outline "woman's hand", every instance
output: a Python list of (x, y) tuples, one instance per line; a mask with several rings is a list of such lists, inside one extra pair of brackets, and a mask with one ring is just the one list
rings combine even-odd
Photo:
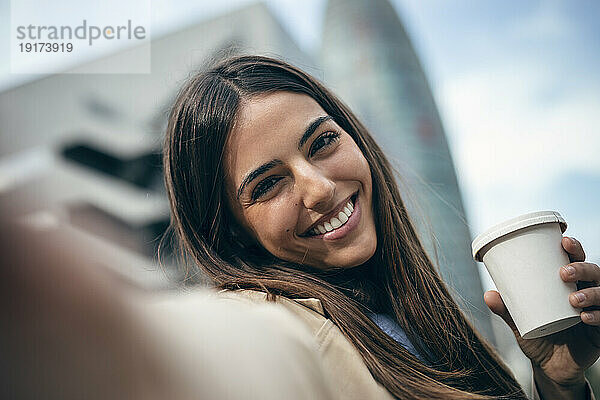
[[(554, 383), (562, 387), (573, 387), (584, 382), (584, 371), (592, 365), (600, 357), (600, 309), (595, 306), (600, 306), (600, 288), (598, 284), (600, 280), (600, 268), (596, 264), (585, 262), (585, 253), (580, 243), (574, 239), (563, 237), (562, 245), (569, 255), (571, 263), (561, 268), (559, 274), (564, 282), (577, 282), (579, 290), (570, 294), (569, 298), (570, 304), (584, 310), (581, 314), (582, 322), (568, 329), (544, 337), (533, 339), (523, 339), (520, 335), (514, 322), (497, 291), (487, 291), (484, 296), (484, 300), (492, 312), (502, 317), (512, 330), (523, 353), (530, 359), (535, 372), (544, 374), (543, 379), (548, 378)], [(579, 300), (581, 294), (583, 300)]]

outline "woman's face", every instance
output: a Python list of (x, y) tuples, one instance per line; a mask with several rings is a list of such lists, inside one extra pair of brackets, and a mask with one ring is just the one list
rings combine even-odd
[(230, 206), (238, 222), (268, 251), (279, 258), (323, 269), (358, 266), (368, 260), (376, 250), (377, 240), (372, 205), (372, 183), (369, 165), (355, 142), (310, 96), (289, 92), (277, 92), (254, 98), (241, 107), (238, 121), (231, 133), (226, 147), (227, 189)]

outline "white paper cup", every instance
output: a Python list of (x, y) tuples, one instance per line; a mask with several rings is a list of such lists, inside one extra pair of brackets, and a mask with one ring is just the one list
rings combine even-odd
[(472, 244), (473, 257), (477, 261), (483, 261), (497, 288), (523, 339), (531, 339), (548, 335), (568, 328), (581, 321), (580, 315), (581, 309), (571, 306), (568, 298), (571, 292), (577, 291), (576, 283), (566, 283), (560, 278), (559, 268), (570, 263), (568, 255), (561, 245), (562, 234), (567, 228), (566, 222), (558, 212), (542, 211), (527, 214), (511, 219), (493, 227), (475, 238)]

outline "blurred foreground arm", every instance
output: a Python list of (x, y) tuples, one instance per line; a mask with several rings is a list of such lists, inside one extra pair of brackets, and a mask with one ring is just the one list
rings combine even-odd
[(0, 390), (0, 398), (89, 399), (330, 399), (329, 393), (311, 335), (292, 317), (274, 305), (253, 307), (217, 299), (205, 291), (174, 295), (159, 295), (138, 290), (107, 270), (86, 261), (85, 248), (79, 248), (75, 240), (67, 249), (61, 230), (39, 232), (2, 220), (0, 224), (0, 248), (4, 258), (0, 273), (0, 344), (7, 382)]

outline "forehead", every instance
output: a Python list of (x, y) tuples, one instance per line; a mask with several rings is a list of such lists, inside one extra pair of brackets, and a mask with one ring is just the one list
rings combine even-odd
[(256, 97), (242, 104), (235, 126), (231, 133), (227, 144), (226, 161), (229, 174), (235, 184), (239, 184), (244, 175), (252, 168), (278, 157), (283, 151), (295, 149), (299, 140), (307, 125), (315, 118), (327, 114), (317, 102), (308, 95), (288, 92), (278, 92)]

